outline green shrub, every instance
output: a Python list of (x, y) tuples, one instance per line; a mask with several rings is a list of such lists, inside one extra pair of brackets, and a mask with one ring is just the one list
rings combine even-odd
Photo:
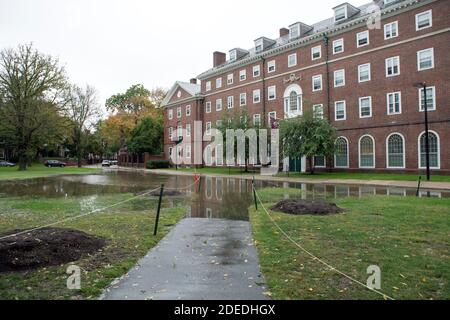
[(147, 160), (146, 167), (148, 169), (154, 169), (169, 168), (170, 166), (170, 165), (169, 161), (165, 160), (149, 160), (148, 162)]

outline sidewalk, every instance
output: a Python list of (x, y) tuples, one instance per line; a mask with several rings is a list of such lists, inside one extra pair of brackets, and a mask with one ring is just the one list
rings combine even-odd
[(249, 222), (213, 219), (184, 219), (178, 223), (166, 237), (142, 259), (138, 263), (136, 267), (106, 290), (101, 299), (110, 300), (204, 300), (257, 300), (268, 299), (263, 293), (265, 289), (264, 281), (259, 268), (259, 262), (252, 238)]
[[(321, 179), (317, 178), (313, 179), (293, 177), (285, 177), (263, 176), (258, 174), (254, 176), (255, 180), (260, 181), (286, 182), (299, 183), (326, 184), (351, 185), (377, 186), (386, 187), (390, 187), (417, 188), (417, 182), (413, 181), (378, 180), (339, 179)], [(432, 182), (422, 181), (421, 185), (421, 189), (437, 190), (446, 191), (450, 191), (450, 182)], [(159, 174), (174, 175), (193, 176), (196, 174), (192, 172), (179, 171), (160, 169), (155, 170), (141, 169), (152, 173)], [(205, 173), (201, 173), (202, 176), (215, 177), (230, 178), (252, 180), (253, 176), (249, 174), (236, 175)], [(135, 171), (139, 169), (131, 169)]]

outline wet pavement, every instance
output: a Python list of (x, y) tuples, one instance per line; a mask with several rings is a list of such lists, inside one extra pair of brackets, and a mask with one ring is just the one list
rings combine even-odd
[(260, 272), (257, 254), (252, 239), (249, 222), (218, 219), (208, 219), (188, 218), (183, 220), (154, 248), (126, 275), (111, 285), (105, 292), (101, 299), (112, 300), (159, 300), (163, 299), (174, 300), (185, 300), (189, 299), (204, 300), (220, 299), (225, 300), (253, 300), (268, 299), (264, 295), (265, 287), (264, 280)]

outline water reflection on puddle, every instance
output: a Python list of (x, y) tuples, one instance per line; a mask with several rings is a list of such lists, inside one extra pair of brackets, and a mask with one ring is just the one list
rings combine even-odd
[[(201, 218), (220, 218), (236, 220), (248, 220), (248, 207), (252, 202), (251, 181), (242, 179), (220, 177), (222, 178), (204, 177), (200, 186), (193, 184), (195, 178), (188, 176), (173, 176), (149, 174), (143, 172), (113, 171), (97, 175), (65, 176), (18, 181), (8, 181), (0, 182), (0, 197), (11, 196), (42, 197), (81, 197), (80, 204), (86, 210), (94, 207), (97, 196), (109, 194), (130, 193), (137, 193), (155, 188), (163, 184), (168, 188), (181, 188), (192, 185), (182, 191), (188, 206), (187, 216)], [(386, 196), (416, 196), (416, 190), (409, 188), (361, 186), (324, 184), (315, 184), (255, 181), (257, 188), (271, 187), (288, 188), (294, 188), (307, 192), (298, 192), (302, 198), (323, 198), (332, 199), (344, 197), (357, 197), (382, 195)], [(450, 197), (450, 192), (421, 190), (420, 197)], [(175, 206), (180, 203), (173, 198), (167, 197), (164, 203), (165, 207)]]

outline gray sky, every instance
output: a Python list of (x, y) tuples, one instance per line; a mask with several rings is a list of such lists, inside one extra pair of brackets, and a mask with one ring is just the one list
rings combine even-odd
[[(99, 90), (100, 103), (113, 94), (124, 91), (133, 84), (140, 83), (150, 89), (158, 86), (169, 88), (176, 79), (186, 81), (212, 67), (212, 52), (216, 50), (226, 52), (234, 47), (251, 48), (254, 40), (260, 36), (277, 37), (279, 29), (297, 21), (314, 23), (332, 16), (332, 8), (345, 0), (318, 0), (314, 1), (284, 0), (169, 0), (162, 1), (137, 0), (0, 0), (0, 49), (31, 42), (42, 52), (58, 57), (65, 66), (71, 81), (80, 85), (91, 84)], [(368, 2), (368, 0), (350, 0), (351, 4), (358, 6)]]

